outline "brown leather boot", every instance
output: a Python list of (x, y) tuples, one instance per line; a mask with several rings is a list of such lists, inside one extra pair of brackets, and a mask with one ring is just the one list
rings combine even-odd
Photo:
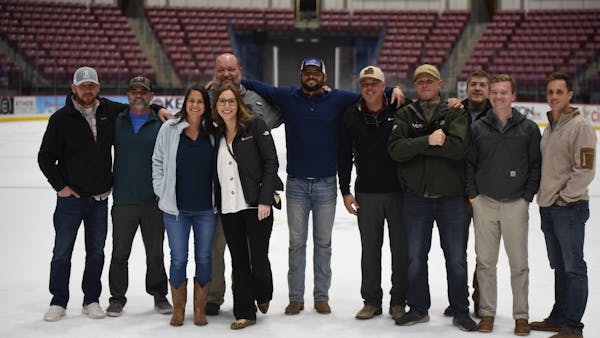
[(194, 279), (194, 321), (195, 325), (203, 326), (207, 324), (205, 308), (207, 302), (208, 294), (208, 290), (211, 282), (207, 282), (202, 288), (198, 280)]
[(187, 279), (185, 279), (177, 289), (170, 280), (169, 282), (171, 289), (172, 298), (173, 304), (173, 314), (169, 325), (175, 326), (179, 326), (183, 325), (184, 318), (185, 314), (185, 310), (187, 294)]

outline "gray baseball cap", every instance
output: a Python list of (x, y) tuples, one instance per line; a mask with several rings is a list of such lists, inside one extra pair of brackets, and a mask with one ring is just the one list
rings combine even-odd
[(74, 74), (73, 80), (73, 84), (76, 86), (86, 82), (91, 82), (99, 85), (98, 77), (97, 73), (95, 69), (90, 67), (85, 66), (76, 70)]

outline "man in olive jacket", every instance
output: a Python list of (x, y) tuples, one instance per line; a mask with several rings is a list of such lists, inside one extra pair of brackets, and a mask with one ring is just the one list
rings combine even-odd
[(440, 99), (441, 81), (439, 72), (434, 65), (423, 64), (416, 69), (413, 77), (419, 99), (397, 111), (395, 118), (395, 122), (389, 143), (389, 152), (392, 159), (398, 162), (398, 176), (404, 190), (403, 218), (407, 233), (409, 263), (408, 270), (409, 288), (407, 294), (407, 302), (411, 310), (405, 315), (396, 320), (396, 324), (406, 326), (429, 321), (428, 311), (431, 305), (428, 281), (428, 255), (431, 243), (433, 220), (438, 225), (440, 240), (446, 261), (448, 288), (448, 296), (454, 317), (453, 324), (465, 331), (476, 331), (476, 325), (469, 315), (466, 258), (466, 237), (467, 217), (464, 199), (464, 160), (467, 150), (468, 115), (464, 109), (450, 108)]

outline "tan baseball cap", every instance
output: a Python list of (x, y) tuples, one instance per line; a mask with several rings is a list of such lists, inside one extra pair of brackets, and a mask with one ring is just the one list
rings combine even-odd
[(373, 66), (367, 66), (360, 71), (359, 76), (359, 81), (360, 83), (363, 79), (370, 78), (378, 80), (382, 82), (385, 82), (385, 77), (383, 72), (379, 67)]
[(438, 70), (434, 65), (428, 64), (423, 64), (416, 68), (414, 72), (413, 81), (417, 79), (420, 75), (424, 74), (428, 74), (439, 80), (442, 79)]

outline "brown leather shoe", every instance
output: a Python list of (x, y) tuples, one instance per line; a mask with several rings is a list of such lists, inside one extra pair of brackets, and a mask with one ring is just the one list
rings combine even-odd
[(286, 308), (285, 309), (285, 314), (289, 315), (293, 315), (297, 314), (304, 309), (304, 303), (299, 301), (290, 301), (290, 302)]
[(331, 309), (327, 301), (317, 301), (317, 299), (314, 303), (314, 307), (318, 313), (324, 314), (328, 314), (331, 313)]
[(557, 334), (550, 337), (551, 338), (583, 338), (583, 334), (581, 333), (576, 332), (567, 330), (562, 330)]
[(365, 304), (361, 310), (356, 314), (355, 318), (364, 320), (367, 319), (372, 319), (374, 316), (383, 314), (382, 313), (382, 309), (381, 308), (377, 308), (371, 305)]
[(515, 322), (515, 327), (514, 331), (515, 335), (520, 336), (528, 336), (530, 333), (531, 329), (527, 319), (522, 318), (520, 319), (516, 319)]
[(400, 318), (406, 314), (406, 311), (404, 306), (398, 305), (390, 306), (389, 313), (394, 321)]
[(492, 332), (493, 330), (494, 321), (494, 317), (492, 316), (482, 316), (477, 328), (479, 332), (488, 333)]
[(561, 328), (560, 325), (551, 322), (546, 319), (542, 320), (544, 321), (531, 322), (530, 325), (531, 330), (539, 331), (554, 332), (560, 332)]

